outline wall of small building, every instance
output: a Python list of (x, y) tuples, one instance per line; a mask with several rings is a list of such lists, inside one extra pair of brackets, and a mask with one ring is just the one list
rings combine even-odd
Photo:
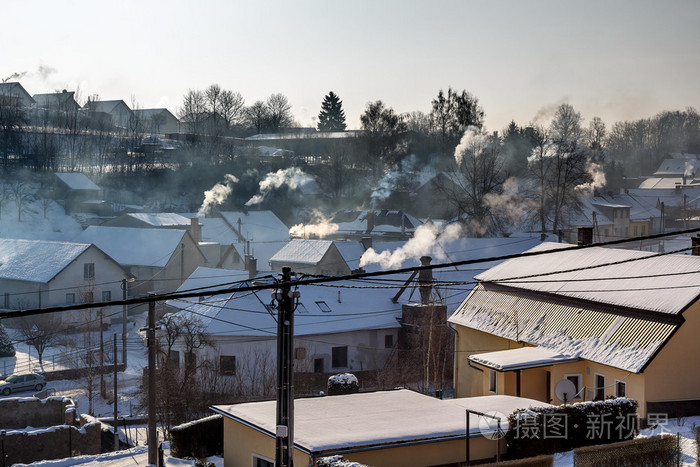
[[(466, 448), (465, 439), (455, 439), (453, 440), (396, 447), (381, 447), (366, 451), (346, 453), (339, 453), (344, 459), (373, 467), (420, 467), (432, 465), (449, 465), (463, 463), (466, 458)], [(497, 441), (480, 436), (471, 436), (470, 441), (470, 461), (496, 460)], [(505, 453), (506, 440), (500, 440), (501, 454)], [(328, 456), (335, 453), (327, 453)]]
[(646, 415), (643, 409), (645, 398), (645, 375), (634, 373), (602, 364), (586, 360), (556, 365), (551, 366), (551, 395), (553, 404), (563, 404), (564, 401), (557, 399), (554, 390), (557, 383), (568, 375), (581, 375), (582, 386), (586, 389), (581, 397), (573, 402), (584, 400), (589, 401), (594, 400), (595, 394), (595, 375), (599, 374), (605, 376), (605, 397), (615, 396), (615, 381), (622, 381), (626, 383), (626, 397), (639, 401), (638, 412), (642, 418)]
[[(488, 371), (482, 372), (469, 365), (468, 356), (475, 354), (522, 347), (525, 345), (480, 331), (462, 326), (456, 326), (455, 359), (454, 383), (455, 389), (455, 398), (479, 396), (488, 394)], [(501, 385), (505, 384), (505, 379), (502, 379)]]
[(197, 267), (206, 265), (206, 259), (202, 253), (189, 235), (185, 235), (162, 271), (153, 280), (153, 285), (155, 289), (163, 292), (174, 292), (192, 273)]
[(700, 333), (700, 302), (697, 302), (683, 313), (685, 321), (643, 372), (646, 376), (645, 383), (646, 402), (674, 401), (700, 399), (700, 348), (698, 337)]
[[(307, 454), (294, 448), (294, 464), (300, 466), (310, 466), (315, 459), (336, 454), (341, 455), (347, 460), (375, 467), (423, 467), (427, 465), (446, 465), (464, 462), (466, 453), (465, 439), (454, 439), (445, 441), (396, 447), (388, 446), (360, 452), (324, 452), (315, 454), (313, 459)], [(229, 418), (224, 417), (224, 463), (226, 467), (253, 467), (253, 454), (275, 461), (275, 438)], [(480, 436), (472, 436), (470, 440), (470, 460), (494, 460), (499, 445), (496, 441)], [(505, 442), (501, 439), (500, 444), (501, 453), (505, 452)]]
[[(253, 455), (257, 455), (274, 462), (275, 458), (275, 438), (268, 434), (263, 433), (227, 417), (224, 417), (224, 465), (227, 467), (254, 467), (253, 460)], [(294, 448), (293, 461), (294, 465), (301, 466), (307, 466), (311, 465), (311, 460), (310, 456)]]
[(651, 229), (650, 221), (631, 221), (630, 219), (630, 224), (629, 228), (630, 232), (630, 236), (631, 238), (646, 236), (652, 234)]

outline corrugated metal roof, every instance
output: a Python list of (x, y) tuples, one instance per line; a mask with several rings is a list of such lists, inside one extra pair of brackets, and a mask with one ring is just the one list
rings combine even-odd
[(450, 322), (505, 338), (551, 349), (565, 355), (576, 356), (630, 371), (639, 372), (680, 323), (677, 319), (641, 314), (635, 315), (624, 309), (618, 313), (604, 305), (589, 304), (577, 306), (555, 296), (544, 296), (540, 299), (533, 297), (521, 296), (522, 292), (516, 289), (509, 293), (501, 290), (490, 290), (483, 284), (479, 284), (450, 318)]
[[(501, 284), (520, 289), (541, 292), (618, 306), (669, 314), (677, 314), (697, 300), (700, 295), (700, 257), (685, 255), (661, 255), (654, 253), (630, 250), (594, 247), (555, 252), (537, 257), (519, 257), (504, 262), (476, 276), (477, 280)], [(532, 249), (528, 252), (550, 250), (571, 246), (559, 244), (546, 243)]]

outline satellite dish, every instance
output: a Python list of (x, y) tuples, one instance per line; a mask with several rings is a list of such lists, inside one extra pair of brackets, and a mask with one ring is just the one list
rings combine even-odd
[(565, 403), (574, 399), (577, 393), (575, 384), (568, 379), (561, 379), (555, 386), (555, 394), (557, 398)]

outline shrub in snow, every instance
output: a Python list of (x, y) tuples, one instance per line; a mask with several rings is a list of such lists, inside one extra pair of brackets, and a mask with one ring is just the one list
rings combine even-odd
[(341, 373), (329, 377), (327, 387), (328, 391), (328, 395), (336, 395), (356, 393), (359, 392), (359, 384), (355, 375), (348, 373)]
[(13, 344), (4, 326), (0, 323), (0, 357), (10, 357), (15, 356), (15, 349)]
[(583, 446), (610, 443), (635, 438), (638, 428), (636, 414), (638, 404), (634, 400), (623, 398), (616, 398), (599, 401), (579, 403), (555, 407), (541, 407), (515, 410), (509, 417), (509, 430), (506, 436), (509, 458), (520, 458), (566, 451)]
[(342, 456), (336, 455), (337, 456), (332, 456), (320, 458), (317, 460), (316, 467), (367, 467), (366, 465), (355, 462), (345, 460)]

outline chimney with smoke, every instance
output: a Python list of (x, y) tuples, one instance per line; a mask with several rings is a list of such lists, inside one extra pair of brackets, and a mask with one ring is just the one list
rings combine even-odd
[(201, 240), (201, 234), (200, 225), (197, 217), (195, 217), (190, 219), (191, 222), (190, 227), (190, 234), (193, 238), (194, 242), (198, 244)]
[(375, 222), (375, 213), (373, 209), (371, 209), (367, 211), (366, 219), (367, 223), (367, 228), (365, 233), (370, 234), (374, 228)]
[[(421, 297), (421, 305), (429, 305), (431, 302), (430, 295), (431, 297), (433, 277), (431, 269), (424, 269), (419, 271), (418, 276), (419, 285), (419, 289)], [(421, 266), (428, 266), (431, 264), (432, 258), (429, 256), (423, 256), (420, 258)]]

